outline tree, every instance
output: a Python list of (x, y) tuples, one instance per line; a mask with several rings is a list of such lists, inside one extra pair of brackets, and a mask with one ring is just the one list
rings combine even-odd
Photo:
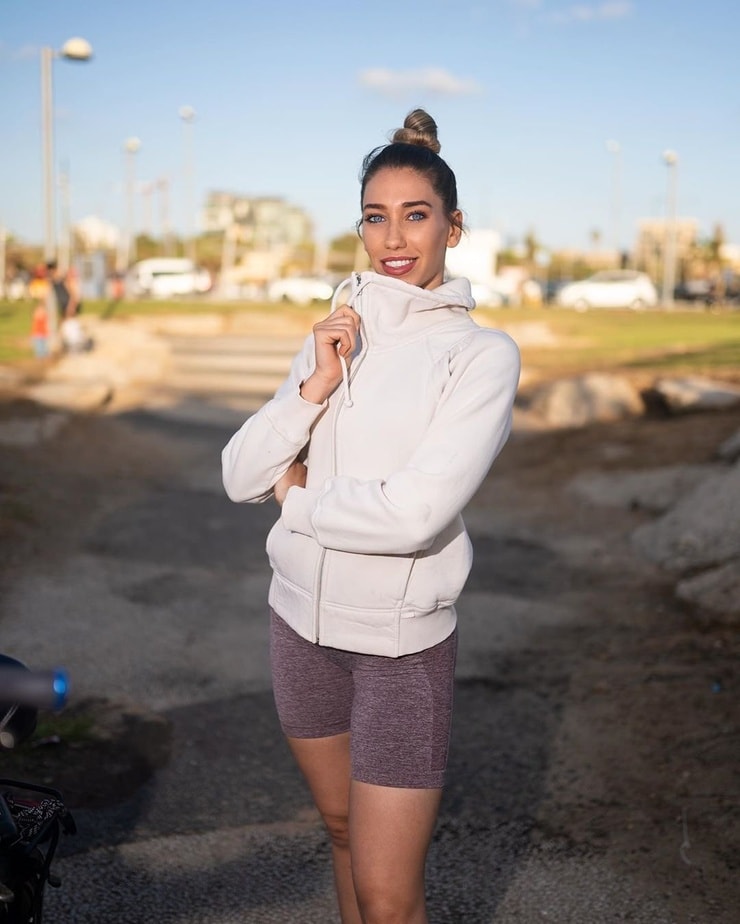
[(332, 273), (345, 275), (353, 271), (355, 267), (358, 244), (361, 244), (356, 231), (351, 231), (337, 237), (330, 241), (327, 257), (327, 270)]

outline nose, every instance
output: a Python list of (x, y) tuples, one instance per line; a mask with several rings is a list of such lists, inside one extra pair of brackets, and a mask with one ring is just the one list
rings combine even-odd
[(405, 246), (405, 236), (403, 232), (403, 227), (402, 222), (395, 220), (389, 220), (386, 224), (386, 245), (387, 249), (392, 250), (399, 249)]

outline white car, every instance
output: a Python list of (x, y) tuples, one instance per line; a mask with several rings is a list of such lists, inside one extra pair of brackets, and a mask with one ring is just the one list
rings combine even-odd
[(184, 295), (202, 294), (210, 290), (213, 279), (208, 271), (195, 265), (191, 260), (183, 258), (152, 258), (140, 261), (132, 266), (127, 276), (126, 287), (129, 294), (137, 297), (168, 298)]
[(323, 301), (331, 299), (333, 294), (333, 286), (324, 279), (311, 277), (299, 277), (287, 277), (275, 280), (268, 286), (267, 293), (269, 301), (288, 302), (303, 305), (307, 305), (314, 301)]
[(505, 304), (505, 299), (502, 293), (488, 285), (480, 283), (471, 282), (471, 293), (478, 307), (496, 308), (501, 307)]
[(610, 270), (599, 272), (584, 280), (567, 284), (558, 291), (556, 298), (557, 305), (583, 311), (593, 308), (629, 308), (635, 310), (643, 310), (658, 304), (658, 293), (650, 278), (644, 273), (631, 270)]

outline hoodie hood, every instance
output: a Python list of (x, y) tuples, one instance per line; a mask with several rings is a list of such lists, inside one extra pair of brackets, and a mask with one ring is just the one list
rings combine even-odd
[[(417, 337), (439, 323), (459, 320), (466, 329), (471, 323), (466, 314), (476, 307), (467, 278), (452, 279), (435, 289), (424, 289), (395, 278), (384, 276), (371, 271), (354, 273), (337, 286), (332, 299), (332, 312), (341, 304), (349, 304), (361, 317), (361, 329), (355, 356), (365, 349), (388, 349)], [(340, 356), (345, 403), (352, 408), (348, 369), (344, 358)], [(349, 297), (343, 297), (349, 284)]]
[[(400, 334), (404, 339), (444, 320), (450, 320), (450, 315), (464, 316), (475, 307), (469, 281), (464, 278), (456, 278), (435, 289), (425, 289), (408, 284), (402, 280), (367, 271), (360, 273), (355, 273), (336, 288), (332, 304), (332, 311), (340, 304), (347, 303), (361, 315), (363, 332), (372, 347), (380, 347), (397, 343)], [(348, 283), (350, 291), (346, 292)]]

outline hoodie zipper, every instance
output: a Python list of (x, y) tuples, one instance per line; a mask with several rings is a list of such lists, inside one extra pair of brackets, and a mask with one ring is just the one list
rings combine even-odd
[[(353, 402), (350, 395), (349, 386), (355, 379), (358, 371), (367, 353), (368, 344), (362, 318), (361, 312), (357, 311), (361, 318), (360, 329), (362, 349), (359, 355), (353, 360), (351, 377), (347, 370), (346, 365), (343, 366), (343, 384), (342, 401), (337, 408), (332, 424), (331, 463), (331, 477), (337, 476), (337, 427), (339, 418), (345, 407), (352, 407)], [(322, 548), (317, 562), (313, 593), (314, 599), (313, 635), (315, 644), (320, 644), (321, 629), (320, 605), (324, 566), (327, 550)], [(361, 290), (355, 298), (355, 306), (359, 305)], [(359, 287), (361, 279), (360, 273), (354, 274)]]

